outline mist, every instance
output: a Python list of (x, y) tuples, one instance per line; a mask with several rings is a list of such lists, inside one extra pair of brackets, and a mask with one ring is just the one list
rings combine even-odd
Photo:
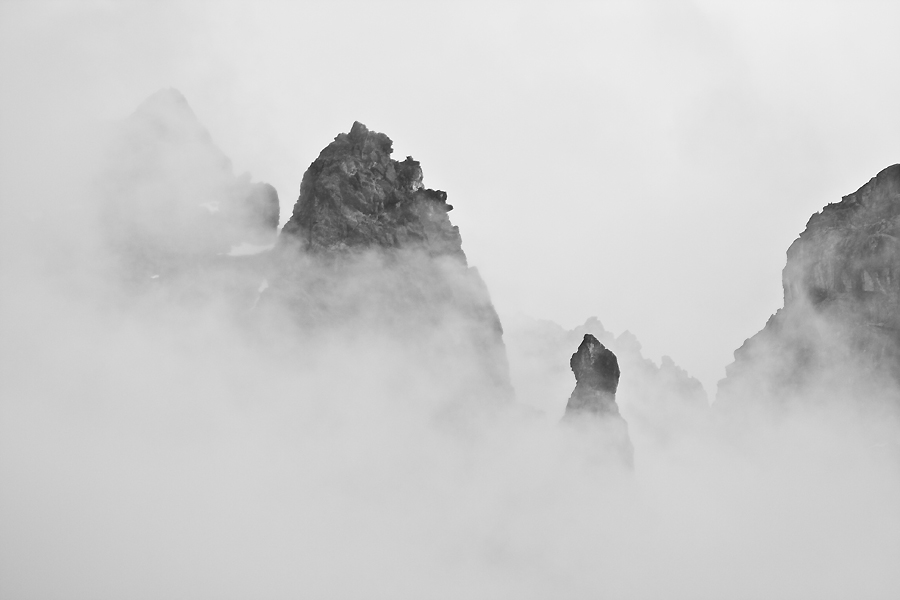
[(237, 597), (594, 597), (675, 598), (842, 597), (891, 598), (898, 589), (900, 470), (895, 430), (853, 409), (800, 412), (756, 427), (746, 422), (737, 438), (709, 425), (657, 443), (633, 421), (636, 470), (628, 473), (597, 456), (597, 441), (558, 426), (565, 395), (546, 413), (470, 408), (464, 419), (451, 411), (416, 374), (432, 366), (373, 334), (306, 340), (254, 341), (230, 315), (164, 302), (147, 310), (97, 308), (93, 299), (64, 294), (53, 287), (4, 309), (2, 436), (2, 591), (6, 598)]
[[(422, 139), (435, 131), (372, 108), (384, 121), (367, 124), (396, 138), (397, 155), (422, 159), (425, 184), (447, 190), (469, 264), (434, 258), (415, 250), (397, 255), (366, 251), (341, 261), (319, 261), (277, 245), (271, 212), (229, 212), (227, 199), (252, 197), (267, 180), (278, 190), (284, 224), (307, 166), (322, 147), (359, 117), (343, 92), (333, 94), (340, 108), (313, 128), (281, 107), (271, 121), (246, 105), (279, 77), (272, 64), (261, 60), (249, 80), (220, 73), (220, 83), (185, 96), (212, 137), (199, 130), (177, 143), (151, 127), (135, 148), (119, 137), (145, 96), (195, 77), (204, 64), (194, 44), (222, 49), (250, 10), (241, 4), (218, 13), (196, 5), (165, 11), (98, 4), (91, 11), (53, 4), (36, 9), (4, 6), (4, 34), (16, 19), (26, 33), (7, 38), (3, 48), (25, 48), (26, 34), (62, 31), (71, 18), (78, 29), (103, 33), (68, 60), (83, 70), (64, 70), (46, 48), (14, 65), (9, 51), (0, 61), (22, 92), (3, 86), (0, 266), (0, 597), (7, 598), (803, 598), (896, 598), (900, 589), (900, 427), (895, 411), (864, 396), (897, 397), (891, 382), (859, 392), (815, 386), (796, 390), (797, 401), (773, 411), (761, 403), (745, 411), (707, 410), (701, 384), (634, 340), (662, 322), (655, 317), (625, 327), (627, 297), (585, 293), (587, 280), (618, 288), (615, 274), (650, 262), (637, 252), (623, 266), (609, 267), (614, 256), (570, 246), (571, 236), (547, 236), (538, 256), (509, 231), (516, 218), (500, 219), (502, 187), (439, 145)], [(616, 463), (596, 433), (559, 424), (575, 381), (567, 363), (584, 328), (617, 352), (623, 369), (618, 401), (634, 446), (634, 469)], [(170, 44), (123, 85), (77, 61), (120, 47), (156, 48), (155, 36), (169, 28)], [(579, 297), (543, 327), (517, 313), (518, 303), (533, 311), (553, 304), (554, 294), (514, 301), (515, 290), (547, 288), (588, 273), (562, 292)], [(355, 10), (306, 5), (305, 22), (335, 24)], [(499, 312), (504, 355), (481, 337)], [(685, 347), (710, 341), (722, 304)], [(543, 74), (542, 63), (520, 63), (504, 55), (513, 74)], [(523, 31), (512, 26), (476, 39), (500, 45)], [(256, 137), (280, 126), (302, 139), (288, 151), (285, 138)], [(575, 169), (564, 176), (586, 189), (597, 184), (591, 172)], [(613, 334), (597, 321), (566, 329), (610, 308)], [(671, 348), (678, 365), (705, 354), (696, 349)], [(272, 6), (245, 23), (254, 41)], [(508, 368), (510, 389), (497, 384), (492, 359)], [(856, 367), (833, 361), (831, 374), (839, 382)], [(144, 15), (147, 36), (122, 41)], [(678, 301), (663, 311), (680, 315), (679, 333), (696, 312), (677, 312)], [(786, 244), (759, 238), (782, 262)], [(522, 209), (524, 223), (541, 219), (531, 200)], [(315, 95), (332, 96), (311, 76), (304, 84)], [(688, 276), (698, 297), (707, 297), (698, 273)], [(485, 30), (506, 11), (486, 8)], [(228, 256), (245, 243), (254, 247), (249, 257)], [(527, 179), (546, 191), (546, 170)], [(532, 273), (537, 284), (525, 284), (508, 273)], [(469, 136), (488, 118), (466, 120)], [(241, 89), (214, 103), (215, 90)], [(748, 310), (755, 315), (772, 313), (768, 304)], [(605, 197), (628, 189), (619, 179)], [(108, 55), (106, 66), (127, 59)]]

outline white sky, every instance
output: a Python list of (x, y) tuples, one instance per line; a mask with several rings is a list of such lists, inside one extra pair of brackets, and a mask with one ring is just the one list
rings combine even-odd
[(357, 120), (392, 137), (397, 159), (410, 154), (422, 162), (426, 186), (447, 190), (468, 256), (487, 282), (501, 316), (524, 313), (572, 327), (594, 314), (612, 331), (632, 330), (652, 358), (667, 354), (701, 380), (712, 395), (732, 352), (781, 305), (780, 275), (786, 250), (813, 212), (855, 190), (884, 167), (900, 161), (900, 34), (900, 2), (665, 2), (530, 3), (264, 2), (228, 3), (0, 2), (0, 198), (5, 208), (26, 205), (34, 216), (63, 192), (53, 185), (77, 167), (83, 120), (103, 121), (128, 115), (148, 94), (164, 87), (178, 87), (236, 168), (277, 187), (287, 219), (305, 169), (330, 140)]

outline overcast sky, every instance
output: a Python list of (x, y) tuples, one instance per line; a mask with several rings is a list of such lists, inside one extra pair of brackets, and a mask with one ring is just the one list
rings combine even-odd
[(857, 189), (881, 169), (900, 160), (899, 2), (595, 2), (591, 3), (261, 2), (232, 3), (22, 2), (0, 1), (0, 191), (6, 219), (22, 206), (36, 219), (66, 192), (58, 184), (80, 167), (75, 157), (90, 142), (84, 125), (125, 117), (148, 95), (166, 86), (178, 88), (236, 168), (277, 187), (285, 221), (296, 198), (302, 174), (323, 147), (357, 120), (393, 138), (396, 159), (411, 155), (422, 162), (427, 187), (447, 190), (470, 262), (481, 270), (502, 318), (524, 314), (573, 327), (594, 314), (614, 333), (631, 330), (654, 359), (666, 354), (703, 381), (712, 396), (733, 351), (782, 304), (780, 278), (787, 248), (816, 210)]

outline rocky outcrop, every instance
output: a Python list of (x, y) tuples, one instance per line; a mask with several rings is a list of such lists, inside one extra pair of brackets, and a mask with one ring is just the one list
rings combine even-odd
[(455, 400), (463, 398), (511, 400), (512, 394), (501, 326), (486, 287), (477, 271), (467, 265), (458, 228), (450, 223), (446, 192), (425, 189), (421, 164), (409, 157), (401, 162), (391, 159), (392, 141), (384, 134), (373, 132), (357, 121), (348, 133), (339, 134), (309, 167), (302, 180), (299, 197), (277, 243), (278, 272), (270, 280), (262, 305), (280, 312), (307, 337), (338, 332), (348, 337), (391, 346), (384, 356), (402, 361), (401, 369), (433, 382), (426, 393)]
[(162, 278), (228, 254), (233, 248), (243, 245), (266, 246), (275, 241), (279, 219), (279, 199), (272, 185), (252, 182), (249, 175), (235, 175), (230, 161), (213, 142), (210, 135), (178, 91), (168, 88), (150, 96), (132, 115), (117, 125), (111, 141), (106, 170), (97, 180), (102, 230), (115, 255), (123, 261), (122, 271), (135, 279)]
[(576, 386), (566, 406), (566, 414), (572, 416), (583, 413), (589, 413), (593, 415), (619, 417), (619, 409), (614, 400), (620, 376), (620, 370), (616, 356), (592, 335), (586, 334), (581, 344), (570, 360), (570, 366), (576, 378)]
[(735, 353), (735, 361), (726, 368), (726, 378), (719, 383), (717, 403), (724, 406), (742, 401), (764, 403), (820, 402), (831, 399), (876, 399), (899, 403), (900, 363), (900, 164), (885, 169), (854, 193), (814, 214), (798, 239), (790, 246), (783, 275), (784, 307), (769, 319), (763, 330), (745, 342)]
[(589, 333), (614, 354), (623, 373), (616, 392), (616, 402), (623, 417), (628, 422), (631, 439), (639, 446), (666, 442), (693, 433), (706, 417), (709, 405), (706, 393), (700, 382), (665, 355), (659, 363), (645, 357), (640, 343), (632, 333), (625, 331), (617, 336), (607, 330), (595, 316), (574, 329), (566, 330), (554, 323), (521, 317), (505, 322), (505, 340), (510, 359), (511, 372), (518, 399), (525, 404), (550, 413), (561, 413), (565, 407), (562, 401), (571, 390), (571, 370), (566, 366), (573, 348), (579, 345)]
[(282, 243), (299, 243), (305, 251), (319, 254), (376, 247), (385, 248), (419, 248), (433, 256), (450, 256), (465, 262), (458, 228), (452, 225), (447, 214), (451, 209), (445, 192), (424, 188), (421, 164), (410, 157), (401, 162), (391, 159), (392, 140), (384, 134), (370, 131), (362, 123), (354, 122), (349, 133), (338, 135), (311, 165), (303, 177), (298, 200), (282, 234)]
[(603, 445), (605, 453), (616, 457), (626, 466), (633, 467), (633, 447), (629, 438), (627, 424), (620, 414), (615, 398), (620, 372), (616, 356), (592, 335), (586, 333), (581, 344), (570, 360), (570, 366), (576, 378), (576, 386), (568, 401), (564, 417), (564, 422), (591, 429), (598, 437), (598, 443)]

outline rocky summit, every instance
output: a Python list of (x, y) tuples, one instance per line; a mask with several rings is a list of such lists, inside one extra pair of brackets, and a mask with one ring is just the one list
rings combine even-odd
[[(467, 265), (459, 229), (450, 223), (446, 192), (424, 188), (421, 164), (408, 156), (402, 163), (391, 159), (392, 139), (355, 121), (349, 132), (339, 134), (308, 168), (303, 177), (298, 200), (277, 244), (277, 273), (271, 278), (261, 305), (276, 308), (306, 336), (339, 332), (349, 339), (400, 346), (401, 363), (396, 369), (428, 382), (424, 394), (447, 398), (512, 399), (512, 393), (502, 329), (487, 289), (477, 270)], [(398, 358), (398, 352), (385, 350), (384, 357)]]
[(569, 399), (564, 417), (565, 421), (592, 425), (603, 430), (598, 434), (604, 437), (602, 441), (616, 451), (625, 464), (631, 466), (633, 462), (633, 448), (629, 438), (627, 425), (620, 414), (615, 398), (620, 376), (620, 370), (616, 356), (591, 334), (585, 334), (583, 341), (571, 358), (570, 365), (576, 379), (576, 386)]
[(894, 165), (883, 170), (858, 190), (812, 216), (804, 232), (788, 249), (786, 266), (783, 272), (784, 307), (769, 319), (764, 328), (735, 351), (735, 361), (726, 368), (726, 378), (720, 381), (717, 402), (725, 406), (743, 400), (781, 404), (799, 400), (819, 402), (830, 399), (855, 398), (878, 399), (900, 407), (900, 249), (900, 165)]
[(615, 396), (620, 376), (620, 370), (616, 356), (591, 334), (585, 334), (583, 341), (571, 358), (570, 365), (576, 379), (576, 386), (568, 402), (566, 409), (567, 414), (585, 412), (601, 415), (619, 416), (619, 411), (615, 401)]
[(401, 162), (391, 159), (392, 141), (386, 134), (369, 131), (362, 123), (354, 122), (349, 133), (341, 133), (321, 153), (305, 173), (301, 183), (300, 194), (291, 217), (282, 232), (283, 243), (299, 242), (307, 252), (320, 253), (376, 247), (387, 248), (421, 248), (431, 255), (450, 256), (465, 261), (459, 229), (452, 225), (447, 214), (451, 209), (445, 192), (424, 188), (421, 164), (410, 157)]

